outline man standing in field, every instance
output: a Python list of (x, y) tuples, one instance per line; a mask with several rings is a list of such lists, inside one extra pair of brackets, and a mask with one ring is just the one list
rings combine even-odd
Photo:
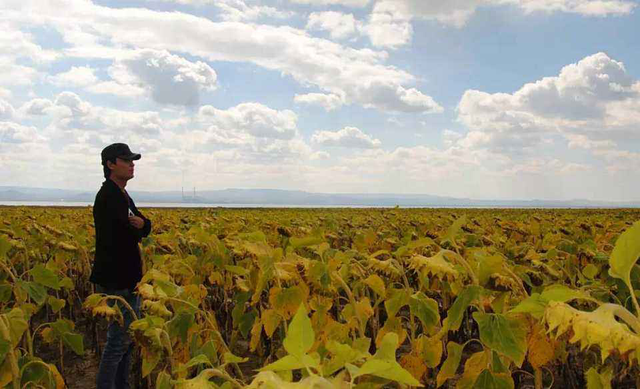
[[(142, 267), (140, 250), (138, 245), (142, 238), (149, 235), (152, 223), (140, 213), (125, 189), (128, 181), (134, 177), (134, 161), (141, 158), (140, 154), (132, 153), (128, 146), (122, 143), (113, 143), (102, 150), (101, 157), (105, 180), (96, 196), (93, 211), (96, 234), (95, 260), (90, 278), (91, 282), (95, 283), (97, 292), (123, 297), (139, 316), (140, 300), (134, 292), (136, 285), (142, 278)], [(133, 344), (127, 329), (133, 319), (128, 309), (121, 307), (124, 319), (124, 328), (114, 321), (109, 325), (106, 344), (103, 352), (97, 377), (97, 389), (130, 388), (128, 380), (130, 360)]]

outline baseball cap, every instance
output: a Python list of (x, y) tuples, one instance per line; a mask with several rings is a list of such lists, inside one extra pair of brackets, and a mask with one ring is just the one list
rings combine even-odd
[(121, 143), (114, 143), (104, 148), (101, 153), (102, 164), (105, 164), (108, 160), (112, 161), (118, 158), (126, 160), (138, 160), (141, 158), (141, 154), (132, 152), (127, 144)]

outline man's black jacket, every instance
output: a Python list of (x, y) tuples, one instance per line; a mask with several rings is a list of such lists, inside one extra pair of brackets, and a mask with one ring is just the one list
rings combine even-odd
[[(107, 178), (96, 196), (93, 211), (96, 236), (95, 260), (93, 266), (90, 281), (107, 288), (122, 289), (133, 289), (142, 278), (142, 264), (138, 244), (142, 238), (149, 235), (151, 228), (151, 222), (138, 211), (132, 199), (119, 188), (116, 183)], [(138, 229), (130, 225), (128, 218), (129, 209), (137, 216), (141, 217), (144, 221), (143, 229)]]

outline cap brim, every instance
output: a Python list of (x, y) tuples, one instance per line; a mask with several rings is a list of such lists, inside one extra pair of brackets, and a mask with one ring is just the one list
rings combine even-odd
[(118, 156), (118, 158), (126, 160), (137, 160), (141, 159), (141, 154), (133, 153), (129, 155), (126, 155)]

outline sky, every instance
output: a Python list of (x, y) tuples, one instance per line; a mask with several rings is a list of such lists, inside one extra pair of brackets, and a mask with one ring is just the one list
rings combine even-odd
[(53, 0), (1, 0), (0, 5), (0, 185), (97, 190), (104, 179), (99, 152), (110, 143), (123, 142), (142, 155), (128, 189), (145, 191), (242, 188), (281, 189), (328, 193), (416, 193), (480, 199), (516, 199), (640, 201), (640, 2), (634, 0)]

